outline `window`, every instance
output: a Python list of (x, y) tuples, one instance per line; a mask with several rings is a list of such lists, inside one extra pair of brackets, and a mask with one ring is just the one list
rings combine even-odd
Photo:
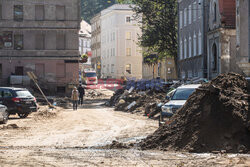
[(197, 5), (195, 1), (193, 4), (193, 10), (192, 8), (193, 12), (193, 21), (196, 21), (197, 7)]
[(109, 63), (107, 66), (107, 73), (111, 72), (109, 70)]
[(63, 77), (61, 78), (65, 77), (65, 64), (56, 64), (56, 76), (59, 77)]
[(23, 49), (23, 35), (14, 35), (14, 49), (19, 50)]
[(0, 49), (5, 48), (11, 48), (12, 46), (12, 32), (10, 31), (2, 31), (4, 32), (0, 32)]
[(65, 19), (65, 6), (56, 5), (56, 19), (59, 21), (64, 21)]
[(42, 20), (44, 20), (44, 5), (35, 5), (35, 19), (39, 21)]
[(126, 56), (131, 56), (131, 48), (126, 48)]
[(2, 90), (1, 93), (0, 97), (13, 97), (12, 93), (8, 90)]
[(109, 57), (109, 49), (107, 49), (107, 57)]
[(115, 54), (115, 48), (113, 48), (113, 56), (117, 56)]
[(188, 57), (192, 57), (192, 39), (190, 35), (189, 40), (189, 53)]
[(212, 51), (212, 69), (215, 73), (217, 70), (217, 49), (216, 44), (213, 44)]
[(65, 34), (63, 33), (57, 33), (56, 38), (56, 49), (59, 50), (64, 50), (65, 48)]
[(193, 56), (196, 56), (197, 52), (196, 46), (197, 48), (197, 44), (196, 40), (197, 42), (196, 34), (194, 32), (193, 43)]
[(131, 32), (126, 32), (126, 40), (131, 40)]
[(45, 44), (45, 38), (44, 34), (36, 34), (35, 45), (36, 50), (44, 50)]
[(114, 73), (114, 64), (111, 64), (111, 73)]
[(14, 20), (17, 21), (22, 21), (23, 19), (23, 6), (21, 5), (14, 5)]
[(2, 78), (2, 71), (3, 67), (2, 69), (2, 64), (0, 64), (0, 78)]
[(2, 18), (2, 5), (0, 3), (0, 21)]
[(192, 20), (192, 7), (193, 6), (189, 5), (189, 10), (188, 8), (189, 12), (188, 10), (189, 15), (188, 18), (188, 23), (191, 24)]
[(187, 58), (187, 40), (185, 38), (184, 43), (184, 59)]
[(127, 64), (126, 67), (126, 69), (125, 69), (128, 74), (131, 74), (132, 70), (131, 72), (131, 64)]
[(187, 22), (187, 9), (185, 7), (184, 12), (184, 26), (186, 26)]
[(199, 0), (198, 5), (198, 9), (197, 7), (198, 13), (198, 17), (201, 18), (202, 4), (201, 0)]
[(131, 17), (130, 16), (126, 16), (126, 23), (131, 23)]
[(199, 47), (198, 50), (200, 56), (202, 53), (202, 35), (200, 31), (199, 32), (198, 43)]
[(214, 5), (214, 17), (213, 21), (216, 22), (217, 20), (217, 6), (215, 2)]
[(180, 57), (179, 55), (180, 60), (183, 59), (183, 46), (182, 39), (180, 39), (180, 47), (179, 45), (180, 52), (179, 50)]
[(182, 26), (182, 22), (183, 18), (182, 17), (183, 13), (184, 12), (180, 11), (179, 16), (179, 25), (181, 30)]
[(15, 75), (23, 76), (24, 74), (24, 70), (23, 66), (16, 66), (15, 69)]

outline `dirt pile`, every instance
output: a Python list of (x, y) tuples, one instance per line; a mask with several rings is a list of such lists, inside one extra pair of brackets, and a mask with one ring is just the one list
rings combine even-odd
[(37, 111), (34, 115), (35, 119), (46, 119), (55, 118), (58, 114), (58, 110), (59, 112), (60, 108), (56, 107), (53, 109), (52, 109), (47, 106), (43, 106), (39, 108), (38, 113)]
[(169, 121), (140, 143), (141, 149), (151, 149), (155, 148), (162, 149), (184, 150), (192, 152), (208, 152), (219, 151), (236, 153), (237, 152), (245, 153), (250, 151), (250, 127), (249, 96), (249, 92), (247, 92), (247, 82), (243, 76), (233, 73), (223, 74), (212, 80), (211, 82), (204, 84), (191, 95), (186, 103)]
[(106, 97), (106, 95), (96, 90), (92, 89), (86, 89), (85, 97), (90, 98), (101, 98)]
[(122, 111), (134, 113), (142, 113), (147, 116), (151, 118), (152, 118), (157, 115), (156, 114), (160, 112), (160, 107), (156, 107), (158, 103), (164, 103), (166, 102), (165, 98), (166, 94), (165, 92), (158, 93), (160, 92), (152, 90), (142, 91), (137, 91), (133, 89), (128, 90), (124, 89), (119, 89), (113, 95), (108, 103), (109, 106), (114, 106), (116, 111)]

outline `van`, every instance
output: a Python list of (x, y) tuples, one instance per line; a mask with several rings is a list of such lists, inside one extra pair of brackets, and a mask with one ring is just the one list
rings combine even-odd
[(97, 75), (95, 71), (83, 71), (83, 83), (87, 85), (93, 85), (93, 84), (97, 85), (98, 83)]

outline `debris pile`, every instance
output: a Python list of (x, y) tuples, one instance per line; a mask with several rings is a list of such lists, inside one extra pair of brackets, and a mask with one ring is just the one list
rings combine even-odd
[(99, 98), (106, 97), (106, 95), (94, 89), (86, 89), (85, 97), (92, 98)]
[(141, 149), (154, 149), (156, 148), (165, 150), (169, 149), (190, 151), (191, 152), (229, 152), (234, 153), (238, 152), (242, 153), (246, 153), (250, 151), (250, 127), (249, 96), (249, 92), (247, 92), (247, 81), (243, 76), (233, 73), (223, 74), (212, 80), (211, 82), (204, 84), (191, 95), (185, 105), (180, 109), (177, 112), (173, 117), (151, 135), (149, 136), (140, 143)]
[(52, 109), (47, 106), (43, 106), (39, 108), (38, 112), (34, 113), (35, 120), (36, 119), (47, 119), (54, 118), (56, 117), (59, 110), (59, 108), (57, 107), (53, 109)]
[(105, 104), (109, 106), (114, 106), (116, 111), (122, 111), (134, 113), (142, 113), (147, 116), (151, 118), (157, 118), (156, 114), (160, 112), (160, 107), (157, 107), (157, 104), (166, 102), (165, 98), (166, 94), (165, 92), (159, 92), (156, 90), (139, 91), (132, 87), (128, 90), (125, 88), (117, 90), (111, 98), (109, 102)]

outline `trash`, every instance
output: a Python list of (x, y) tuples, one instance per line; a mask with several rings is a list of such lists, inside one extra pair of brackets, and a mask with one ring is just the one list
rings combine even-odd
[(129, 105), (127, 107), (128, 110), (134, 106), (136, 105), (136, 101), (133, 102)]
[(162, 126), (151, 135), (150, 135), (139, 144), (142, 149), (164, 149), (183, 150), (191, 152), (220, 152), (225, 149), (227, 153), (245, 153), (250, 150), (250, 138), (249, 123), (250, 119), (249, 106), (249, 92), (247, 92), (247, 82), (245, 78), (238, 74), (230, 73), (220, 75), (209, 83), (205, 83), (189, 97), (187, 101), (183, 107), (177, 111), (175, 115), (166, 124)]

